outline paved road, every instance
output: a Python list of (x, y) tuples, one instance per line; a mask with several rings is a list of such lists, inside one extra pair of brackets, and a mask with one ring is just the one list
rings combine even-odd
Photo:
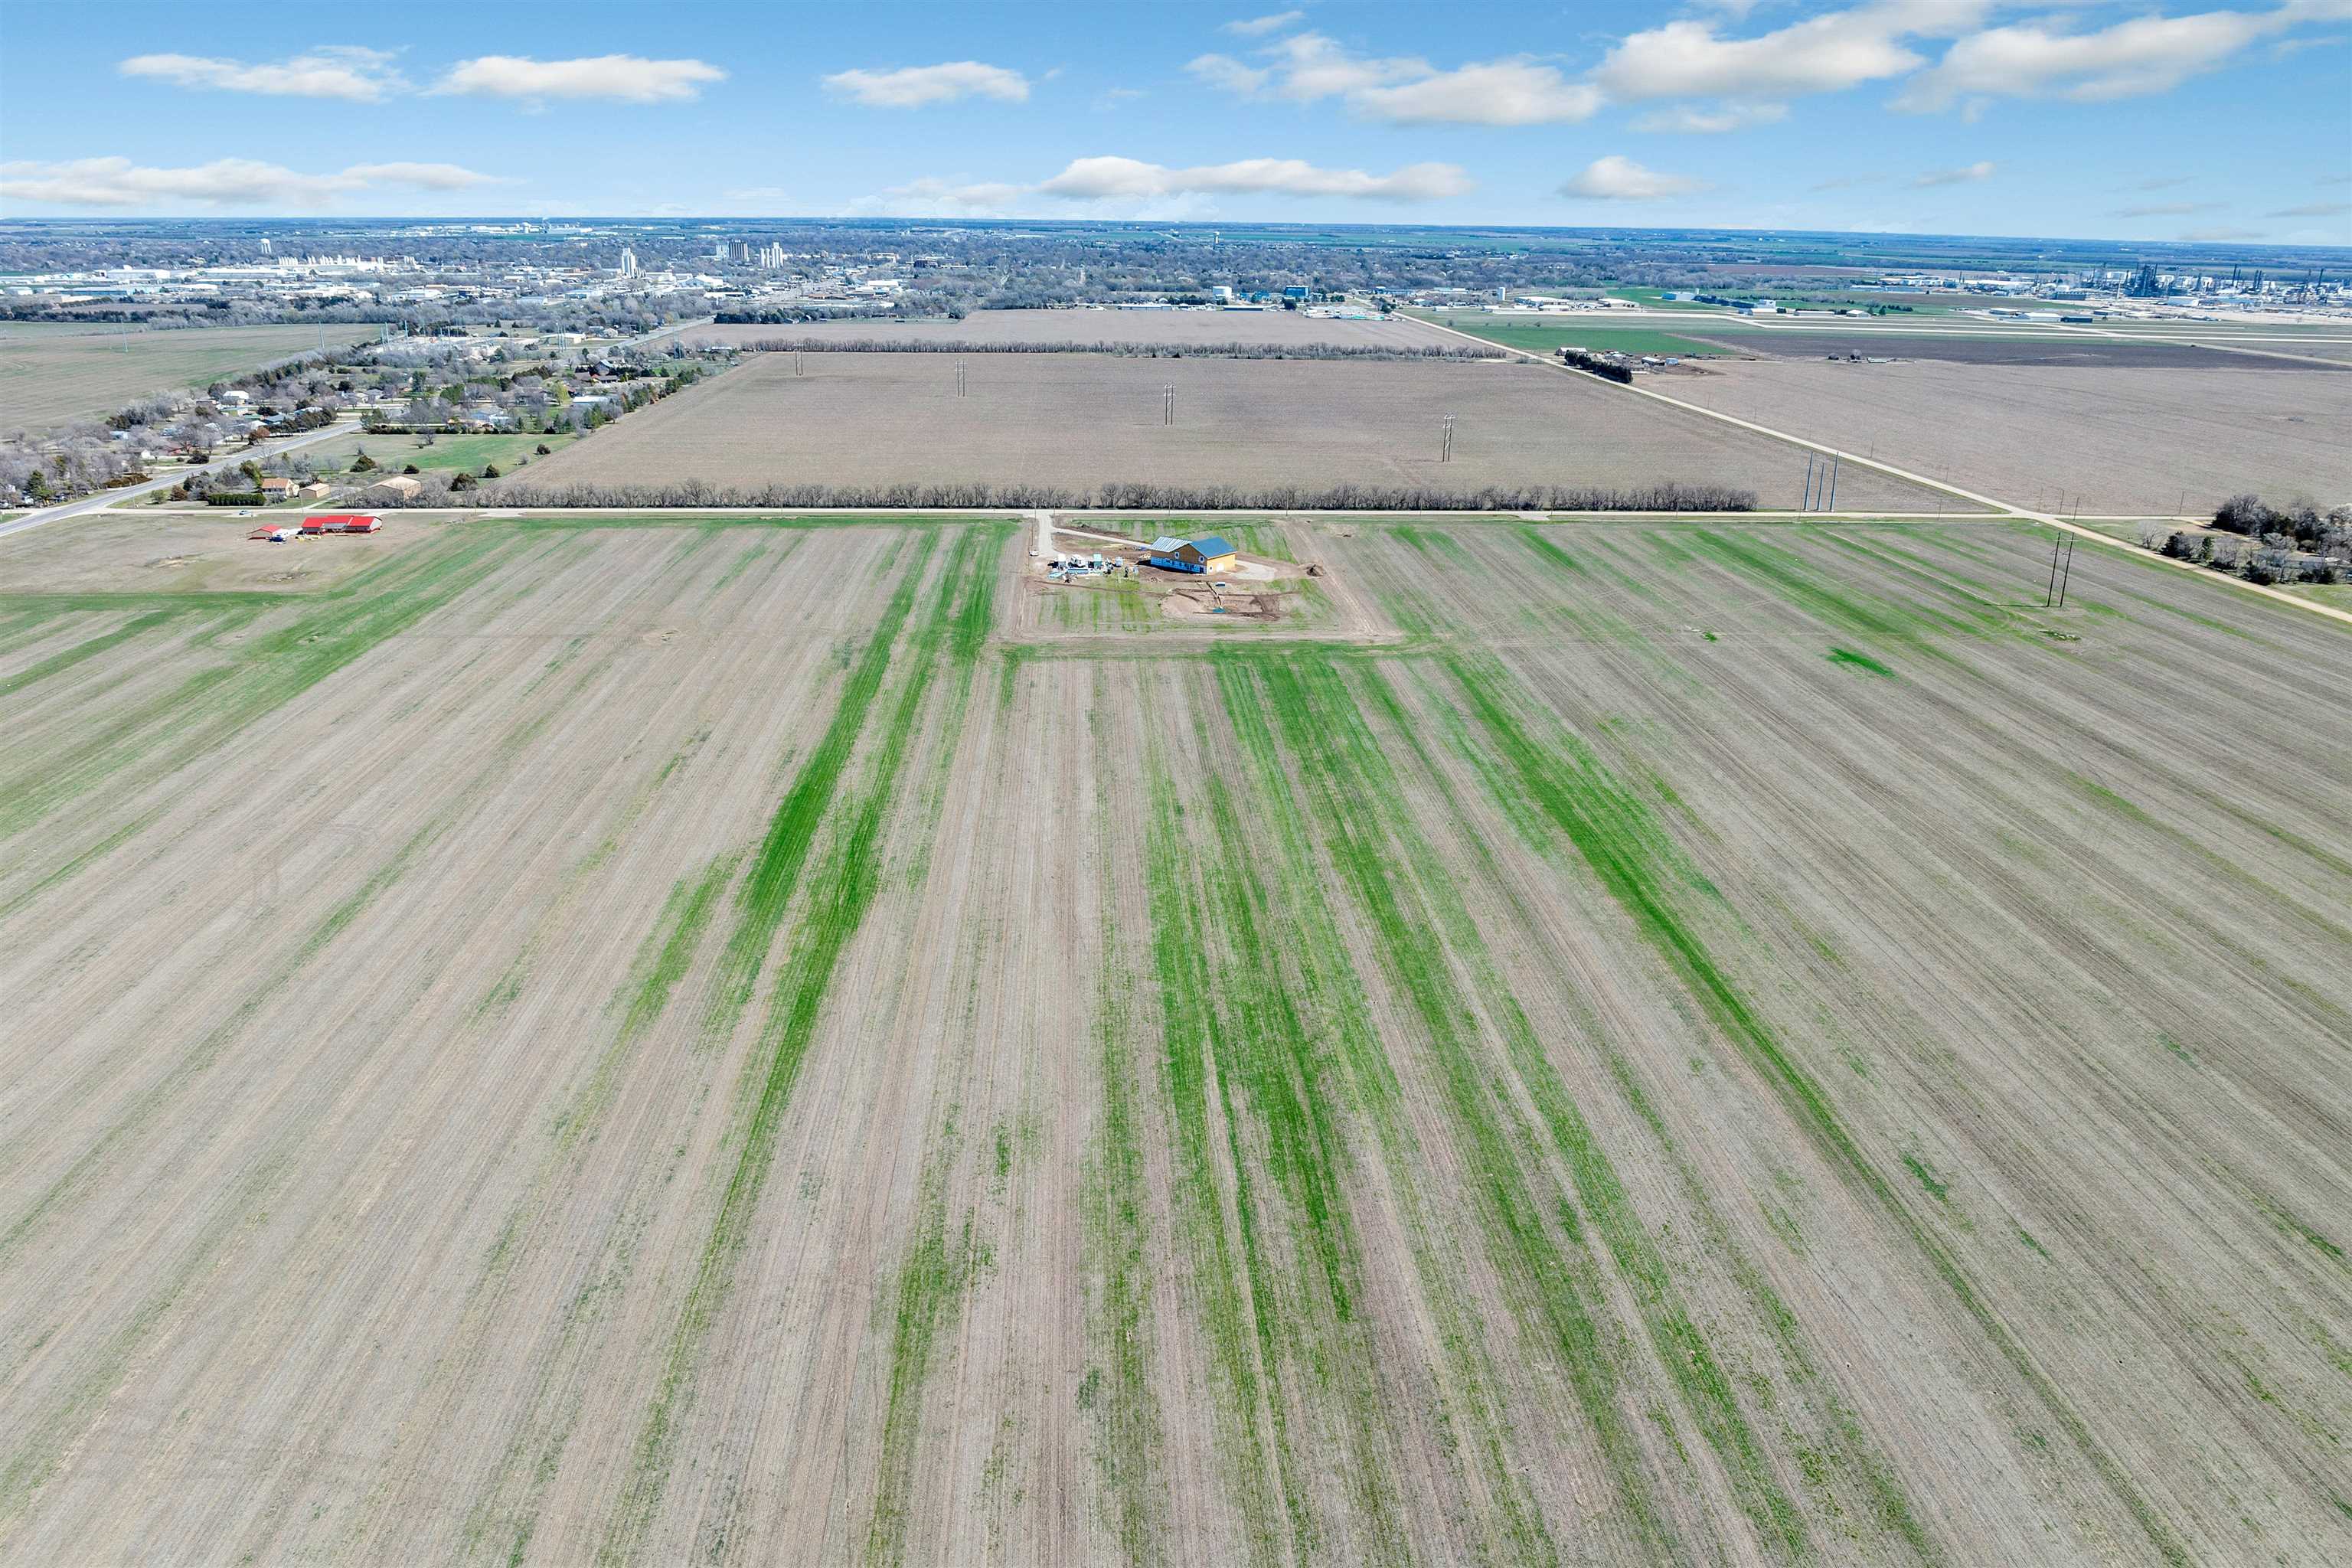
[(136, 498), (171, 488), (196, 471), (215, 471), (233, 468), (249, 459), (264, 459), (352, 432), (355, 426), (339, 424), (263, 443), (249, 448), (242, 448), (210, 464), (177, 469), (167, 476), (133, 486), (102, 491), (95, 495), (29, 513), (12, 521), (0, 523), (0, 537), (26, 531), (64, 519), (107, 508), (123, 500)]
[(606, 344), (583, 345), (583, 350), (588, 347), (604, 348), (619, 348), (635, 346), (667, 337), (702, 326), (715, 324), (715, 317), (707, 317), (671, 324), (638, 337)]
[[(2054, 515), (2025, 508), (1902, 468), (1892, 464), (1835, 447), (1633, 384), (1616, 389), (1698, 416), (1847, 461), (2013, 516), (2037, 521), (2162, 566), (2191, 572), (2347, 625), (2352, 625), (2352, 613), (2188, 563), (2160, 556), (2102, 531)], [(1544, 354), (1498, 345), (1433, 321), (1423, 321), (1433, 330), (1549, 366), (1564, 374), (1578, 374)]]

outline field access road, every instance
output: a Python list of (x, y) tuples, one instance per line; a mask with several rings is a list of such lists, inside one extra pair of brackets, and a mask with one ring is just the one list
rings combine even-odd
[(339, 423), (289, 437), (262, 442), (209, 464), (192, 466), (140, 484), (100, 491), (94, 495), (28, 513), (12, 521), (0, 523), (0, 537), (29, 531), (63, 519), (114, 506), (118, 502), (171, 488), (194, 473), (215, 471), (234, 467), (246, 461), (266, 459), (349, 432), (349, 427)]
[[(1696, 415), (1845, 461), (1976, 503), (1999, 512), (2032, 521), (2131, 553), (2142, 560), (2221, 580), (2235, 587), (2352, 626), (2352, 613), (2188, 563), (2168, 559), (2086, 525), (2056, 515), (2022, 507), (1871, 458), (1851, 452), (1636, 385), (1625, 385), (1623, 391)], [(1543, 354), (1496, 343), (1435, 322), (1423, 320), (1433, 330), (1546, 365), (1567, 376), (1580, 374)]]

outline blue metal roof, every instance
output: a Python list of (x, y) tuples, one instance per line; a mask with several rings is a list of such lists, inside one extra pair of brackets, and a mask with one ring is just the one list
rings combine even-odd
[(1211, 536), (1192, 542), (1203, 556), (1212, 558), (1222, 555), (1235, 553), (1234, 548), (1230, 542), (1219, 536)]

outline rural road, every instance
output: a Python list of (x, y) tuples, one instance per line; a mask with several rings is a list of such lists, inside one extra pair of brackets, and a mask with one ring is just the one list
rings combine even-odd
[[(2042, 523), (2129, 553), (2144, 561), (2221, 580), (2232, 586), (2351, 626), (2352, 613), (2191, 563), (2163, 557), (2095, 529), (2044, 512), (2032, 510), (1897, 467), (1643, 387), (1629, 385), (1618, 389), (1701, 416), (1846, 461), (2008, 514)], [(1528, 359), (1568, 375), (1578, 374), (1540, 353), (1497, 344), (1424, 319), (1423, 325), (1486, 348)]]
[(113, 506), (117, 502), (169, 489), (197, 471), (216, 471), (250, 460), (266, 459), (350, 432), (352, 427), (339, 424), (239, 449), (235, 454), (206, 465), (193, 465), (154, 480), (112, 489), (26, 514), (12, 521), (0, 523), (0, 537), (26, 531), (68, 518)]
[[(191, 466), (154, 481), (108, 491), (33, 512), (0, 525), (0, 537), (28, 531), (63, 519), (113, 506), (116, 502), (172, 487), (199, 468)], [(350, 426), (341, 424), (238, 450), (234, 456), (204, 467), (206, 471), (233, 466), (249, 459), (267, 459), (350, 431)], [(667, 326), (646, 335), (593, 346), (604, 349), (633, 347), (698, 326), (712, 324), (712, 317)]]

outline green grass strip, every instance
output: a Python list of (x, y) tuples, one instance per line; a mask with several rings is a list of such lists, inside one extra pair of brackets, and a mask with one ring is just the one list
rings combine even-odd
[(1428, 924), (1413, 917), (1398, 866), (1397, 847), (1371, 802), (1394, 787), (1378, 770), (1377, 749), (1360, 731), (1344, 752), (1334, 742), (1334, 728), (1360, 724), (1328, 666), (1309, 657), (1290, 663), (1259, 662), (1261, 689), (1229, 692), (1227, 713), (1261, 702), (1310, 782), (1328, 855), (1375, 938), (1383, 966), (1428, 1035), (1456, 1131), (1476, 1178), (1470, 1194), (1484, 1212), (1483, 1238), (1529, 1332), (1548, 1346), (1570, 1382), (1636, 1532), (1654, 1552), (1670, 1560), (1685, 1557), (1656, 1500), (1639, 1442), (1619, 1403), (1622, 1375), (1608, 1346), (1606, 1296), (1572, 1207), (1538, 1191), (1520, 1155), (1530, 1139), (1479, 1045), (1474, 1012), (1451, 974), (1445, 944)]
[(1841, 647), (1833, 647), (1826, 656), (1830, 662), (1860, 669), (1882, 678), (1894, 679), (1895, 671), (1883, 662), (1865, 654)]
[[(1095, 1449), (1112, 1511), (1111, 1523), (1121, 1560), (1131, 1565), (1163, 1560), (1166, 1506), (1160, 1454), (1165, 1434), (1152, 1372), (1150, 1225), (1135, 1025), (1129, 989), (1113, 980), (1104, 985), (1096, 1024), (1103, 1082), (1102, 1125), (1080, 1196), (1087, 1257), (1100, 1274), (1099, 1289), (1089, 1293), (1089, 1338), (1109, 1372), (1099, 1380), (1091, 1367), (1081, 1397), (1097, 1423)], [(1104, 973), (1115, 976), (1129, 971), (1131, 955), (1114, 931), (1108, 943)], [(1107, 900), (1116, 900), (1111, 857), (1101, 858)]]
[(131, 640), (158, 626), (165, 624), (183, 612), (175, 608), (165, 608), (141, 615), (115, 629), (81, 641), (8, 678), (0, 680), (0, 697), (5, 697), (47, 679), (124, 642)]
[[(1467, 1062), (1476, 1046), (1469, 995), (1455, 978), (1446, 953), (1466, 967), (1503, 1042), (1512, 1068), (1568, 1168), (1588, 1226), (1597, 1235), (1642, 1314), (1656, 1359), (1717, 1457), (1759, 1539), (1790, 1561), (1807, 1554), (1807, 1531), (1740, 1408), (1729, 1373), (1691, 1316), (1661, 1253), (1554, 1063), (1500, 977), (1452, 880), (1402, 809), (1372, 807), (1388, 817), (1384, 835), (1416, 874), (1437, 928), (1400, 928), (1400, 939), (1425, 949), (1400, 963), (1433, 1035)], [(1400, 798), (1399, 784), (1376, 738), (1358, 715), (1363, 710), (1383, 711), (1401, 723), (1402, 711), (1376, 668), (1360, 668), (1351, 691), (1331, 671), (1302, 660), (1296, 668), (1263, 671), (1276, 710), (1299, 712), (1303, 721), (1285, 728), (1301, 752), (1312, 742), (1331, 751), (1314, 764), (1333, 781), (1353, 777), (1369, 801), (1391, 804)], [(1571, 1241), (1581, 1239), (1582, 1227), (1564, 1206), (1561, 1215)], [(1605, 1310), (1596, 1291), (1593, 1310)]]
[(216, 747), (238, 731), (347, 667), (476, 585), (509, 545), (486, 541), (462, 541), (395, 558), (404, 569), (396, 574), (371, 573), (372, 589), (319, 597), (289, 624), (239, 647), (230, 662), (190, 675), (180, 685), (65, 751), (45, 754), (0, 784), (0, 839), (16, 835), (135, 763), (149, 779), (162, 777)]
[(919, 1437), (924, 1387), (940, 1332), (984, 1261), (969, 1214), (951, 1236), (949, 1224), (946, 1186), (958, 1142), (953, 1112), (950, 1113), (939, 1145), (928, 1155), (920, 1176), (914, 1235), (891, 1289), (893, 1339), (876, 1489), (864, 1549), (865, 1562), (878, 1568), (892, 1568), (905, 1561), (916, 1441)]
[(832, 805), (890, 662), (891, 650), (908, 617), (936, 540), (926, 535), (913, 563), (903, 574), (843, 684), (832, 719), (772, 815), (738, 897), (738, 916), (722, 955), (706, 1035), (722, 1035), (749, 1004), (814, 843), (818, 826)]
[[(1327, 855), (1313, 828), (1340, 807), (1327, 796), (1302, 797), (1258, 689), (1234, 678), (1261, 660), (1221, 660), (1225, 716), (1253, 770), (1252, 816), (1273, 838), (1282, 894), (1281, 950), (1291, 963), (1299, 1016), (1314, 1027), (1339, 1067), (1318, 1073), (1314, 1093), (1341, 1100), (1373, 1130), (1411, 1247), (1424, 1304), (1435, 1319), (1452, 1386), (1440, 1388), (1436, 1418), (1450, 1466), (1456, 1461), (1455, 1444), (1466, 1436), (1500, 1517), (1494, 1528), (1507, 1562), (1552, 1563), (1559, 1555), (1516, 1457), (1516, 1445), (1495, 1393), (1498, 1378), (1487, 1349), (1488, 1331), (1460, 1289), (1453, 1219), (1432, 1220), (1421, 1198), (1428, 1171), (1393, 1064), (1369, 1015), (1363, 984), (1323, 889)], [(1218, 855), (1236, 860), (1244, 857), (1220, 844)], [(1267, 962), (1255, 984), (1279, 972)], [(1309, 781), (1309, 788), (1328, 788), (1327, 776)]]
[[(991, 624), (994, 596), (958, 591), (973, 573), (992, 573), (1001, 532), (969, 529), (961, 533), (939, 583), (931, 611), (908, 640), (901, 662), (908, 673), (883, 720), (866, 789), (842, 801), (831, 849), (816, 878), (736, 1091), (740, 1131), (729, 1140), (738, 1150), (666, 1352), (631, 1466), (597, 1554), (601, 1563), (635, 1559), (667, 1486), (676, 1432), (691, 1399), (695, 1366), (704, 1342), (731, 1292), (797, 1076), (822, 1017), (835, 969), (880, 889), (886, 822), (915, 724), (934, 681), (957, 649), (971, 656), (951, 667), (958, 685), (969, 685)], [(806, 764), (772, 820), (739, 904), (738, 928), (723, 960), (735, 967), (726, 979), (748, 996), (814, 836), (890, 658), (890, 640), (906, 616), (935, 542), (927, 535), (841, 696), (844, 710)], [(730, 1026), (741, 1005), (730, 999), (718, 1020)]]
[(1717, 965), (1690, 920), (1676, 907), (1669, 837), (1641, 799), (1616, 782), (1582, 744), (1568, 735), (1553, 747), (1538, 746), (1514, 714), (1499, 669), (1454, 658), (1449, 668), (1472, 712), (1527, 795), (1549, 816), (1637, 931), (1684, 983), (1695, 1000), (1761, 1075), (1830, 1163), (1875, 1201), (1916, 1247), (1986, 1336), (2084, 1453), (2166, 1563), (2186, 1566), (2188, 1550), (1976, 1286), (1951, 1250), (1914, 1216), (1892, 1182), (1864, 1155), (1819, 1085), (1794, 1059), (1744, 994)]

